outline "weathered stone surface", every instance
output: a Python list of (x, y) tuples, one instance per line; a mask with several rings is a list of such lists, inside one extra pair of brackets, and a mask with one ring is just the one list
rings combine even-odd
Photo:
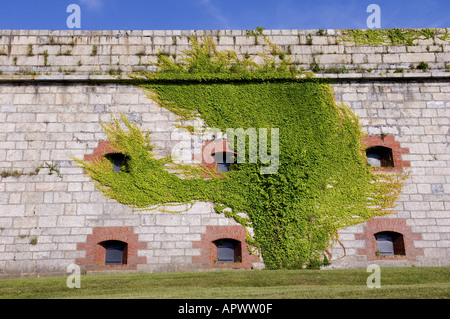
[[(176, 53), (187, 44), (187, 37), (195, 31), (143, 31), (115, 36), (101, 34), (93, 38), (93, 32), (58, 31), (55, 40), (70, 43), (73, 34), (78, 39), (70, 56), (57, 56), (53, 46), (48, 44), (50, 32), (34, 33), (31, 29), (13, 36), (12, 48), (20, 63), (15, 67), (9, 57), (0, 56), (0, 68), (4, 76), (0, 78), (0, 171), (16, 169), (25, 173), (19, 177), (0, 177), (0, 273), (11, 274), (46, 272), (65, 272), (67, 266), (87, 256), (87, 251), (81, 248), (98, 229), (114, 229), (113, 236), (130, 227), (141, 243), (135, 257), (146, 257), (146, 262), (137, 263), (136, 269), (147, 271), (167, 271), (202, 268), (193, 261), (203, 253), (198, 245), (209, 227), (234, 227), (235, 221), (214, 212), (212, 203), (196, 202), (191, 206), (167, 207), (173, 213), (162, 213), (155, 210), (135, 211), (102, 196), (93, 183), (68, 156), (82, 157), (93, 153), (105, 136), (98, 122), (110, 120), (112, 114), (126, 113), (132, 121), (152, 132), (152, 139), (158, 146), (158, 156), (170, 155), (177, 142), (182, 150), (201, 145), (174, 125), (180, 123), (175, 115), (161, 108), (138, 87), (89, 81), (110, 79), (104, 71), (118, 68), (117, 59), (110, 59), (111, 48), (119, 55), (122, 72), (128, 72), (139, 63), (139, 56), (144, 48), (146, 59), (154, 59), (157, 52), (151, 46), (161, 45)], [(290, 48), (296, 61), (309, 68), (315, 54), (316, 61), (329, 67), (347, 65), (349, 73), (334, 76), (340, 81), (332, 85), (337, 100), (350, 106), (360, 118), (364, 132), (375, 135), (391, 135), (408, 152), (400, 156), (402, 160), (410, 162), (410, 177), (406, 181), (393, 216), (386, 217), (404, 221), (411, 230), (413, 249), (422, 249), (424, 253), (411, 259), (382, 261), (390, 265), (449, 266), (450, 216), (450, 151), (448, 138), (450, 123), (450, 86), (447, 73), (385, 73), (386, 69), (409, 68), (410, 63), (427, 62), (431, 68), (439, 68), (434, 62), (443, 62), (448, 53), (430, 53), (420, 43), (407, 53), (404, 47), (375, 47), (335, 44), (335, 33), (327, 31), (327, 36), (312, 36), (312, 45), (306, 45), (308, 33), (301, 30), (264, 30), (273, 42)], [(340, 231), (340, 240), (345, 250), (338, 244), (333, 250), (333, 267), (361, 267), (367, 264), (369, 258), (359, 252), (366, 247), (366, 241), (357, 237), (364, 232), (364, 225), (356, 225)], [(213, 36), (220, 46), (243, 53), (256, 54), (267, 48), (260, 37), (256, 46), (254, 36), (247, 36), (244, 30), (222, 31), (219, 37)], [(11, 83), (12, 74), (30, 66), (43, 73), (43, 59), (25, 59), (29, 41), (50, 53), (49, 64), (45, 69), (50, 75), (40, 75), (34, 80), (25, 76)], [(58, 166), (62, 176), (50, 171), (45, 162)], [(75, 68), (71, 76), (61, 75), (60, 69)], [(0, 30), (3, 41), (11, 36), (10, 30)], [(92, 55), (93, 45), (97, 45), (97, 55)], [(400, 83), (394, 79), (399, 76), (406, 80)], [(40, 167), (38, 175), (28, 174)], [(262, 263), (254, 263), (253, 267), (261, 269)], [(371, 67), (373, 72), (358, 73)], [(102, 71), (102, 75), (87, 74)], [(36, 81), (40, 78), (52, 83)], [(424, 82), (414, 81), (420, 76)], [(37, 243), (29, 243), (35, 236)], [(78, 60), (84, 65), (78, 68)], [(173, 43), (175, 35), (177, 46)]]

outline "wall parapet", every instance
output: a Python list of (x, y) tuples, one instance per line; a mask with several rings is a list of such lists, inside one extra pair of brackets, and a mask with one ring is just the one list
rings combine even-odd
[[(258, 52), (270, 52), (271, 47), (264, 39), (265, 37), (291, 56), (294, 64), (299, 70), (312, 71), (327, 77), (348, 78), (354, 73), (372, 78), (385, 75), (389, 77), (428, 77), (448, 70), (448, 64), (450, 43), (446, 40), (446, 29), (434, 29), (434, 38), (417, 38), (413, 46), (397, 45), (379, 45), (357, 44), (344, 38), (344, 30), (264, 30), (260, 35), (244, 30), (101, 30), (97, 31), (73, 30), (0, 30), (0, 74), (11, 76), (43, 75), (125, 75), (135, 71), (156, 71), (155, 63), (158, 54), (163, 53), (178, 61), (191, 42), (190, 37), (210, 36), (216, 44), (218, 50), (233, 50), (241, 57), (247, 55), (259, 62)], [(418, 67), (421, 62), (427, 67)]]
[[(146, 81), (145, 79), (141, 80), (127, 74), (114, 76), (106, 75), (75, 74), (77, 75), (0, 75), (0, 83), (34, 83), (43, 83), (48, 82), (59, 83), (63, 82), (70, 83), (81, 83), (85, 82), (98, 83), (123, 83), (127, 82), (131, 84)], [(432, 71), (433, 72), (417, 73), (395, 74), (388, 73), (380, 74), (354, 73), (338, 74), (315, 74), (316, 79), (317, 78), (323, 79), (332, 83), (341, 82), (364, 81), (368, 82), (389, 81), (405, 82), (412, 81), (429, 81), (450, 80), (450, 72)]]

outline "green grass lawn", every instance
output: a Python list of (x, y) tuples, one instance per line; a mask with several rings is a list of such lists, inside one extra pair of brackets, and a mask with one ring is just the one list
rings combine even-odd
[(292, 298), (296, 299), (309, 298), (419, 298), (450, 298), (450, 268), (428, 268), (381, 268), (381, 288), (367, 288), (366, 283), (369, 274), (364, 269), (326, 270), (306, 270), (218, 271), (142, 274), (138, 273), (90, 275), (81, 276), (81, 288), (69, 289), (66, 285), (66, 277), (22, 278), (18, 279), (0, 279), (0, 298), (103, 298), (148, 298), (169, 299), (174, 298), (189, 299), (202, 298), (239, 299)]

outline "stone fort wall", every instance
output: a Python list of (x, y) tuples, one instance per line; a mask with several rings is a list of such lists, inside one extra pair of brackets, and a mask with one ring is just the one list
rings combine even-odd
[[(245, 246), (246, 230), (231, 219), (215, 213), (211, 204), (202, 202), (177, 207), (167, 206), (175, 213), (163, 213), (156, 210), (135, 211), (102, 196), (93, 183), (69, 157), (100, 156), (109, 151), (99, 122), (109, 120), (112, 114), (124, 112), (144, 129), (149, 129), (160, 156), (168, 155), (175, 144), (185, 139), (188, 134), (176, 128), (177, 116), (158, 106), (137, 86), (118, 83), (134, 70), (155, 70), (151, 63), (160, 51), (179, 57), (188, 46), (190, 35), (211, 35), (216, 42), (219, 50), (233, 50), (241, 54), (255, 55), (268, 49), (261, 37), (250, 36), (244, 31), (78, 31), (0, 30), (0, 172), (9, 172), (0, 178), (0, 275), (11, 276), (45, 273), (65, 273), (68, 265), (76, 262), (89, 272), (109, 270), (122, 271), (173, 271), (218, 268), (263, 268), (263, 262), (258, 256), (249, 254)], [(274, 43), (291, 53), (299, 68), (310, 69), (314, 61), (325, 71), (316, 75), (332, 78), (336, 100), (349, 105), (360, 118), (367, 136), (364, 142), (371, 146), (385, 146), (393, 150), (394, 162), (393, 171), (410, 171), (397, 205), (396, 213), (341, 230), (339, 243), (331, 250), (333, 267), (364, 267), (372, 262), (385, 266), (450, 266), (450, 73), (446, 73), (446, 63), (450, 61), (450, 45), (438, 38), (418, 41), (416, 46), (369, 46), (340, 41), (339, 31), (331, 30), (318, 34), (317, 30), (265, 30), (265, 34)], [(404, 237), (404, 253), (393, 256), (378, 255), (374, 234), (384, 231), (396, 232)], [(238, 262), (227, 264), (217, 263), (217, 247), (214, 242), (225, 238), (233, 239), (242, 246)], [(126, 263), (122, 265), (104, 265), (105, 252), (102, 244), (110, 239), (127, 243)], [(423, 61), (430, 67), (424, 72), (415, 67)], [(193, 147), (192, 142), (186, 142), (185, 148)], [(405, 71), (393, 73), (400, 68)]]

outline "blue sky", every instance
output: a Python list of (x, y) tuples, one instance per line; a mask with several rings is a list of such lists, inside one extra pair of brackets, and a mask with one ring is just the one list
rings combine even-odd
[(366, 13), (366, 9), (369, 4), (378, 4), (381, 9), (381, 28), (439, 28), (450, 27), (450, 0), (307, 0), (162, 0), (0, 0), (0, 29), (36, 29), (67, 30), (66, 20), (69, 15), (66, 11), (68, 4), (79, 4), (81, 8), (81, 30), (201, 30), (238, 29), (254, 29), (259, 26), (269, 29), (304, 29), (353, 28), (358, 29), (367, 28), (366, 20), (370, 13)]

